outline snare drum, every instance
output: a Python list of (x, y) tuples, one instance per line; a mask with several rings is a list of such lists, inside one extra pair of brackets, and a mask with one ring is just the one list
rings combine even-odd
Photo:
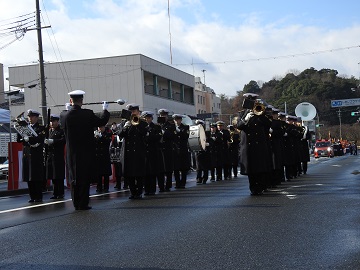
[(202, 125), (200, 124), (198, 125), (196, 125), (190, 126), (189, 131), (190, 132), (189, 137), (189, 146), (192, 151), (200, 151), (205, 150), (206, 145), (206, 138), (205, 131)]

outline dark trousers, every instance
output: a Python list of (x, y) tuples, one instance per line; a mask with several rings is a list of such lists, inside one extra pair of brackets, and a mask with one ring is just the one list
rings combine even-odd
[(116, 183), (115, 188), (121, 189), (121, 185), (122, 171), (122, 164), (120, 163), (115, 163), (113, 164), (115, 171)]
[(229, 172), (230, 166), (228, 165), (222, 165), (224, 166), (219, 166), (216, 168), (217, 180), (221, 180), (223, 179), (222, 176), (224, 176), (224, 179), (228, 179), (229, 177)]
[(169, 189), (172, 188), (172, 172), (166, 172), (165, 174), (166, 180), (165, 189)]
[(233, 173), (234, 177), (237, 177), (238, 173), (238, 168), (237, 163), (235, 166), (234, 164), (230, 166), (229, 173), (229, 177), (231, 177), (231, 173)]
[(266, 188), (266, 183), (265, 178), (266, 180), (266, 174), (264, 173), (259, 173), (257, 174), (250, 174), (248, 175), (249, 183), (249, 188), (252, 194), (261, 194)]
[(83, 181), (77, 180), (75, 185), (73, 182), (71, 185), (71, 193), (73, 204), (75, 208), (84, 208), (88, 206), (89, 202), (89, 195), (90, 183), (87, 181)]
[[(189, 171), (185, 170), (180, 171), (176, 170), (175, 172), (174, 170), (174, 176), (176, 183), (176, 187), (179, 188), (185, 187), (187, 178), (187, 172)], [(181, 172), (181, 176), (180, 178), (180, 174)]]
[(31, 199), (34, 200), (42, 200), (43, 197), (42, 192), (43, 186), (43, 182), (41, 181), (29, 181), (28, 184), (29, 194)]
[(62, 179), (52, 179), (53, 187), (53, 196), (56, 197), (63, 197), (64, 195), (64, 180)]
[(213, 168), (210, 170), (211, 176), (211, 180), (215, 180), (215, 168)]
[(308, 165), (306, 160), (305, 162), (302, 162), (302, 170), (305, 175), (307, 173), (307, 169)]
[(144, 178), (142, 177), (127, 177), (128, 181), (129, 181), (129, 185), (130, 191), (132, 196), (141, 196), (143, 192)]
[(160, 191), (164, 191), (165, 187), (165, 177), (164, 173), (159, 173), (157, 176), (158, 186)]
[(108, 191), (109, 189), (109, 177), (108, 175), (104, 175), (102, 178), (102, 176), (98, 176), (97, 183), (97, 191), (103, 191), (101, 190)]
[(147, 194), (155, 194), (156, 190), (156, 175), (147, 175), (144, 182), (145, 192)]
[(197, 177), (196, 177), (199, 181), (199, 183), (201, 179), (203, 181), (201, 182), (206, 182), (208, 179), (209, 171), (207, 170), (203, 170), (199, 169), (198, 171), (197, 169)]

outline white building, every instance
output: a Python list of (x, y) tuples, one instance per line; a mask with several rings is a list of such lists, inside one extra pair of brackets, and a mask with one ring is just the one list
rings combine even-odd
[[(52, 105), (62, 105), (69, 101), (68, 92), (77, 89), (85, 90), (84, 103), (107, 101), (114, 101), (120, 98), (125, 100), (129, 103), (136, 103), (140, 105), (140, 110), (150, 110), (156, 112), (161, 108), (167, 108), (172, 112), (193, 116), (197, 114), (194, 102), (194, 89), (195, 83), (194, 76), (140, 54), (119, 56), (54, 63), (45, 63), (46, 91), (46, 100), (53, 113), (59, 114), (65, 107), (52, 107)], [(24, 88), (25, 105), (11, 105), (11, 116), (15, 117), (30, 108), (37, 109), (41, 112), (41, 94), (39, 80), (39, 65), (28, 65), (24, 66), (9, 67), (9, 86)], [(112, 116), (111, 121), (116, 121), (125, 105), (110, 104), (109, 109)], [(101, 105), (87, 105), (83, 107), (101, 112)]]
[(203, 116), (209, 116), (205, 118), (213, 118), (212, 116), (221, 114), (221, 102), (220, 97), (217, 96), (214, 90), (202, 83), (200, 77), (196, 77), (195, 80), (195, 99), (196, 113), (200, 118), (204, 118)]

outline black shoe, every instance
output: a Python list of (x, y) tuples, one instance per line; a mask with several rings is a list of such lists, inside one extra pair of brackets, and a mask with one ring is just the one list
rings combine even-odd
[(170, 188), (165, 188), (165, 191), (168, 192), (170, 191)]
[(135, 197), (136, 196), (132, 195), (128, 198), (131, 199), (135, 199)]
[(90, 206), (86, 206), (84, 207), (77, 207), (74, 209), (79, 210), (89, 210), (93, 208)]
[(30, 199), (28, 202), (30, 203), (34, 203), (36, 201), (34, 199)]
[(58, 199), (60, 197), (56, 196), (53, 196), (49, 198), (53, 200), (55, 199)]
[(213, 178), (211, 178), (210, 181), (213, 182), (216, 180)]
[(108, 193), (110, 191), (108, 189), (104, 189), (103, 191), (104, 193)]
[(96, 192), (98, 193), (102, 193), (102, 190), (101, 189), (97, 189)]
[(41, 203), (44, 201), (41, 199), (35, 199), (34, 202)]
[(142, 195), (136, 195), (134, 199), (140, 200), (141, 198), (142, 200)]
[(124, 189), (126, 190), (130, 188), (127, 186), (123, 186), (123, 190)]
[(201, 184), (202, 183), (202, 179), (197, 179), (196, 182), (197, 184)]
[(159, 192), (165, 192), (165, 189), (160, 189)]
[(149, 194), (151, 193), (147, 192), (143, 194), (146, 196), (151, 195)]
[(64, 195), (61, 195), (56, 198), (60, 199), (64, 199)]

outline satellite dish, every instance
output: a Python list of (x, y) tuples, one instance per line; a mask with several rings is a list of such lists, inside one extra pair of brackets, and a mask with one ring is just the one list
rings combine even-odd
[(302, 121), (309, 121), (315, 118), (317, 111), (316, 113), (316, 108), (310, 103), (306, 102), (302, 102), (296, 106), (295, 111), (296, 116), (301, 118)]

